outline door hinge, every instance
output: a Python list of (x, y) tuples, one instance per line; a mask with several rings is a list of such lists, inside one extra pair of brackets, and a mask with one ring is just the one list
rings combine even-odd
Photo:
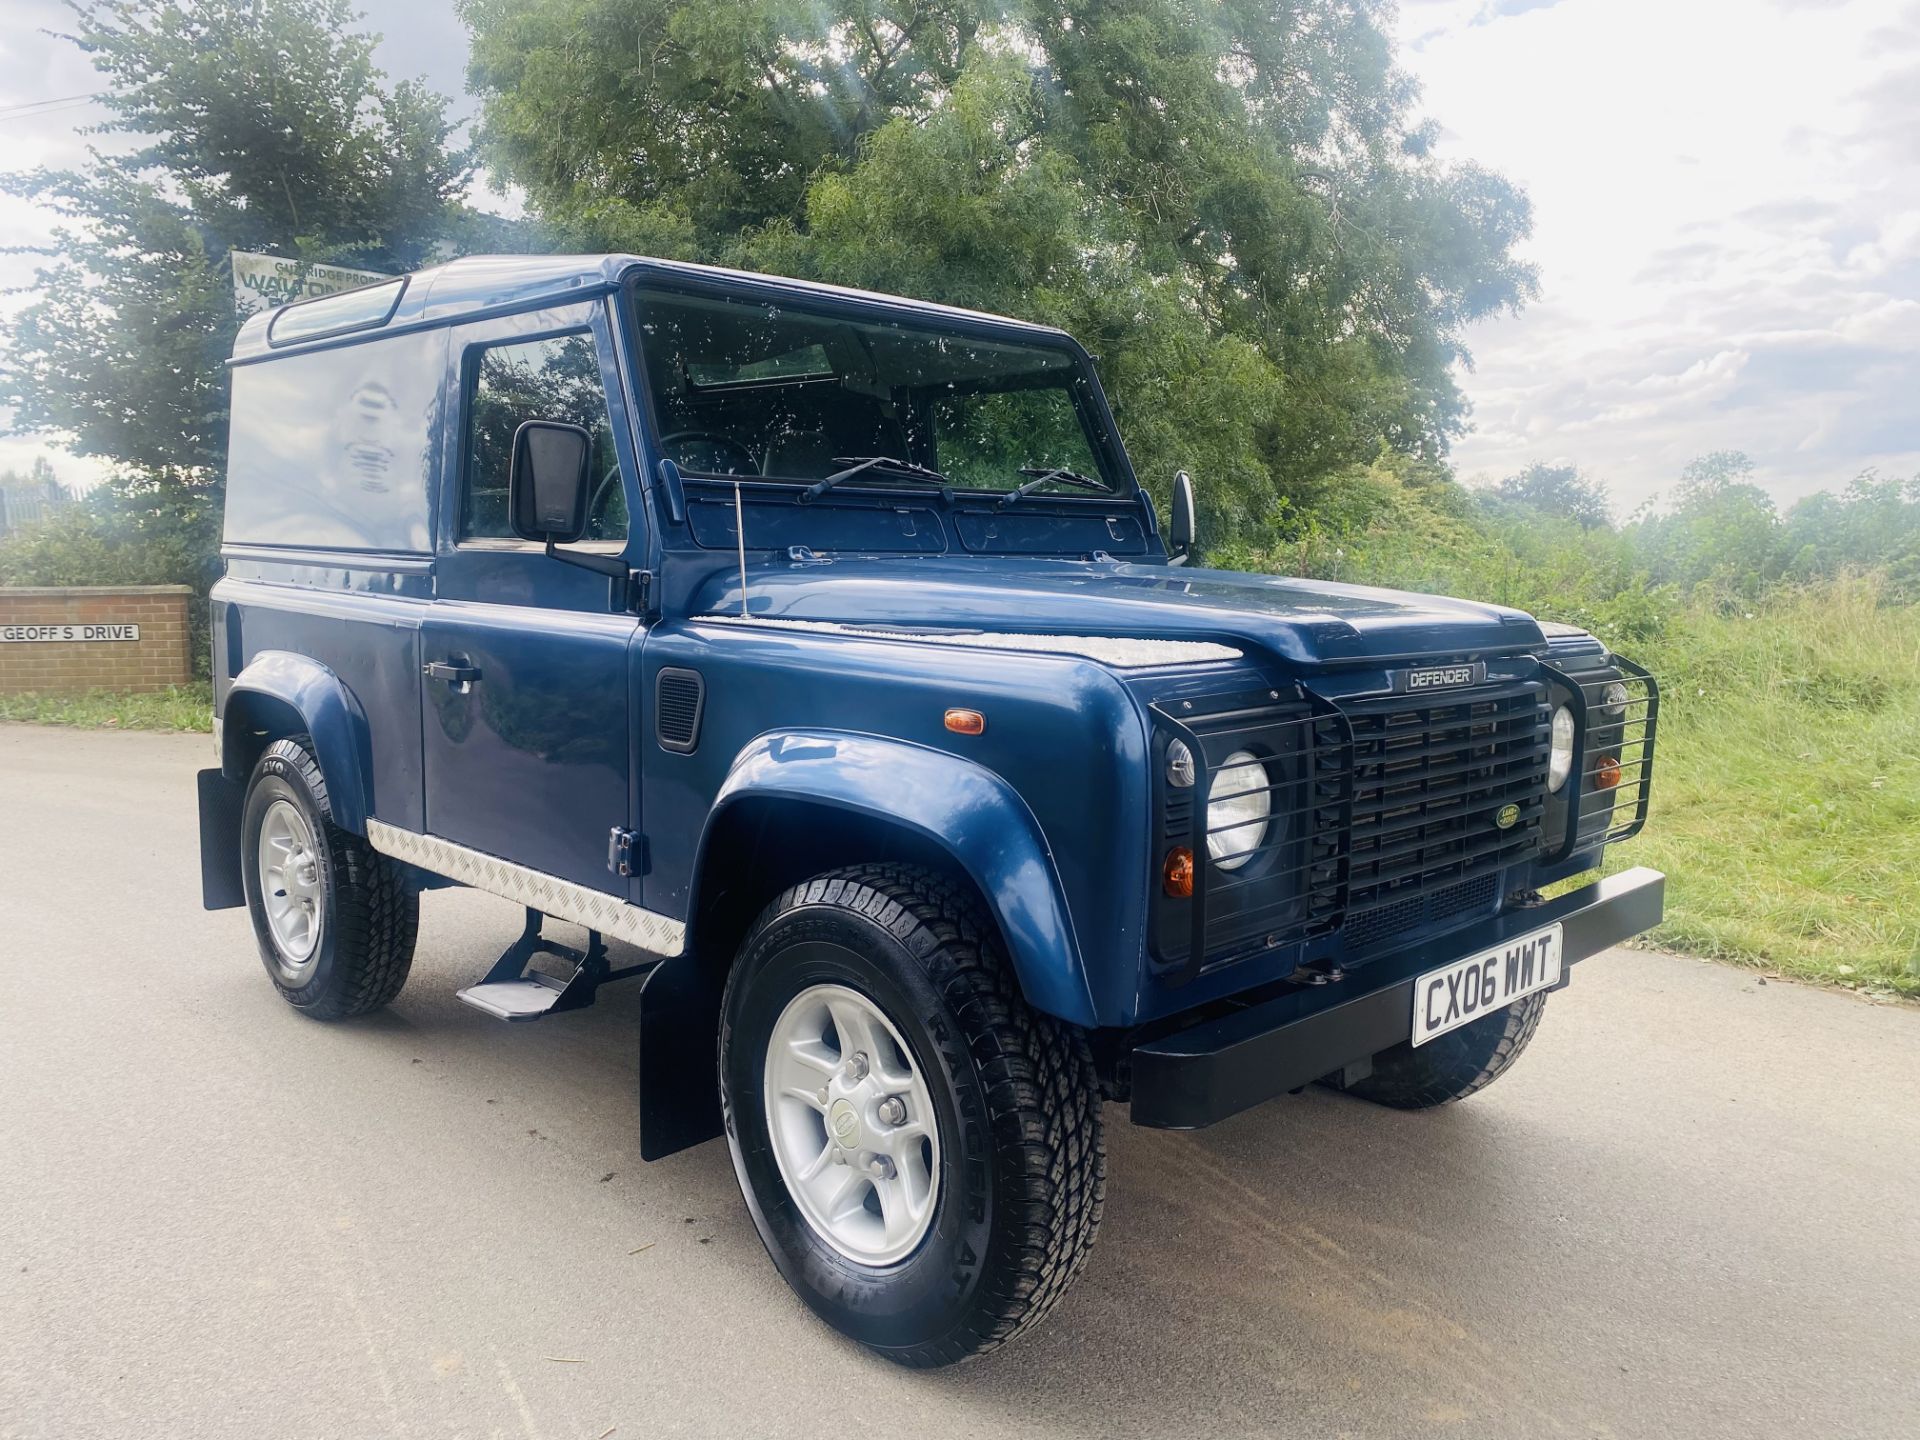
[(627, 603), (628, 612), (639, 615), (643, 620), (651, 619), (654, 573), (644, 569), (630, 570)]
[(610, 833), (608, 852), (608, 869), (623, 878), (647, 873), (647, 847), (645, 837), (636, 832), (615, 826)]

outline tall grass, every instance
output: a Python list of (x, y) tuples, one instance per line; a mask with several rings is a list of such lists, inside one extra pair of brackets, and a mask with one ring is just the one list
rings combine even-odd
[(1347, 477), (1328, 510), (1335, 522), (1265, 546), (1223, 546), (1208, 559), (1223, 566), (1387, 586), (1511, 605), (1547, 619), (1579, 624), (1656, 673), (1664, 692), (1650, 813), (1646, 831), (1610, 854), (1610, 866), (1652, 865), (1669, 873), (1666, 922), (1650, 937), (1659, 945), (1869, 990), (1920, 996), (1920, 609), (1875, 576), (1844, 576), (1802, 586), (1766, 585), (1755, 575), (1703, 573), (1686, 586), (1648, 584), (1646, 558), (1625, 532), (1465, 498), (1455, 487), (1409, 485), (1403, 476), (1378, 468)]
[(1782, 593), (1750, 609), (1689, 608), (1677, 614), (1641, 657), (1662, 679), (1663, 699), (1651, 813), (1644, 834), (1619, 850), (1617, 864), (1652, 864), (1670, 873), (1667, 920), (1653, 938), (1671, 948), (1752, 963), (1857, 987), (1920, 994), (1920, 607), (1883, 605), (1872, 581), (1850, 580)]
[(92, 691), (76, 695), (0, 694), (0, 721), (75, 727), (207, 732), (212, 730), (212, 695), (210, 683), (200, 682), (149, 693), (125, 694), (108, 691)]

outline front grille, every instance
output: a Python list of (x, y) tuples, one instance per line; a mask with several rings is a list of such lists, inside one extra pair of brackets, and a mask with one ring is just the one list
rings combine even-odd
[[(1355, 703), (1343, 710), (1352, 730), (1353, 800), (1347, 908), (1349, 914), (1375, 909), (1440, 885), (1503, 868), (1540, 852), (1550, 716), (1541, 684), (1527, 683), (1470, 692), (1409, 708), (1403, 699)], [(1512, 824), (1498, 824), (1510, 812)]]
[[(1175, 737), (1198, 749), (1204, 772), (1195, 788), (1159, 787), (1163, 847), (1188, 844), (1201, 863), (1193, 901), (1160, 904), (1155, 927), (1155, 950), (1185, 978), (1252, 952), (1337, 934), (1349, 955), (1424, 926), (1489, 912), (1497, 905), (1500, 870), (1541, 854), (1550, 715), (1543, 681), (1497, 682), (1411, 702), (1405, 695), (1334, 702), (1306, 692), (1295, 701), (1254, 705), (1230, 696), (1211, 709), (1183, 701), (1180, 715), (1161, 707), (1164, 731), (1155, 757), (1164, 771), (1165, 745)], [(1266, 768), (1273, 819), (1242, 865), (1230, 870), (1206, 861), (1206, 781), (1238, 750), (1254, 753)]]

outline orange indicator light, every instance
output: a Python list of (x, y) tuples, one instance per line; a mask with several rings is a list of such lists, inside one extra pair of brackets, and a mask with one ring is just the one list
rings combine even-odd
[(986, 722), (983, 714), (976, 710), (961, 708), (947, 709), (944, 718), (945, 728), (954, 733), (965, 735), (981, 735), (984, 731)]
[(1618, 787), (1622, 780), (1622, 769), (1620, 761), (1616, 757), (1603, 755), (1597, 761), (1594, 772), (1595, 788), (1599, 790), (1611, 790)]
[(1166, 856), (1163, 868), (1163, 882), (1166, 895), (1176, 898), (1190, 898), (1193, 892), (1194, 882), (1194, 862), (1192, 850), (1180, 845), (1170, 850)]

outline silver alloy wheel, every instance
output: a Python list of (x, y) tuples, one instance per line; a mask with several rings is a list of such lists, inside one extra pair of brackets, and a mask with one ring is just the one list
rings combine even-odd
[(258, 871), (261, 897), (273, 941), (289, 981), (300, 984), (314, 963), (324, 918), (324, 899), (320, 859), (312, 829), (301, 809), (286, 799), (274, 799), (261, 819), (258, 842)]
[(940, 1147), (931, 1093), (899, 1032), (870, 998), (844, 985), (824, 984), (805, 989), (788, 1003), (771, 1030), (764, 1069), (764, 1102), (773, 1151), (786, 1187), (809, 1226), (842, 1256), (869, 1267), (892, 1264), (911, 1254), (931, 1225), (939, 1193)]

